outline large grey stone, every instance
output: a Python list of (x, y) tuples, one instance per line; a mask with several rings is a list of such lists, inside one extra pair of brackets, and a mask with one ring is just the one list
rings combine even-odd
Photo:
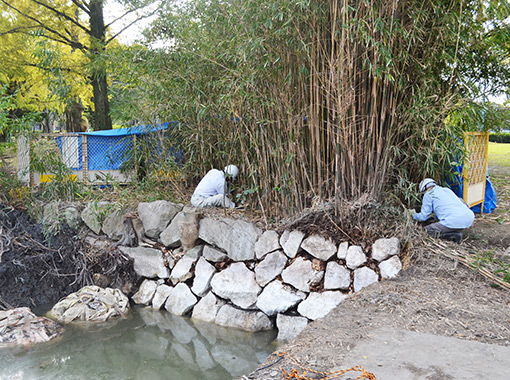
[(287, 262), (287, 256), (280, 251), (276, 251), (265, 256), (265, 257), (255, 268), (256, 281), (257, 281), (259, 285), (264, 286), (281, 274)]
[(124, 231), (123, 223), (124, 213), (120, 210), (115, 210), (107, 215), (102, 225), (102, 229), (105, 234), (111, 239), (115, 240), (119, 240), (122, 238)]
[(209, 292), (211, 286), (210, 285), (211, 280), (216, 271), (215, 267), (208, 262), (205, 258), (201, 257), (198, 261), (195, 267), (195, 274), (193, 282), (192, 290), (194, 294), (201, 297), (205, 295)]
[(172, 288), (170, 286), (162, 284), (157, 287), (156, 291), (152, 300), (152, 308), (158, 310), (164, 305), (169, 295)]
[(65, 209), (63, 214), (66, 222), (69, 227), (75, 230), (77, 230), (79, 227), (82, 221), (79, 210), (75, 207), (72, 207), (72, 206)]
[(310, 285), (317, 283), (322, 280), (325, 271), (318, 271), (312, 268), (312, 262), (304, 259), (302, 257), (298, 257), (293, 263), (282, 272), (282, 278), (284, 282), (293, 286), (297, 289), (306, 292), (310, 292)]
[(186, 256), (197, 260), (202, 256), (203, 248), (204, 250), (204, 245), (198, 245), (194, 247), (186, 252)]
[(203, 249), (203, 253), (202, 254), (204, 258), (211, 262), (221, 262), (227, 259), (228, 258), (227, 254), (215, 248), (205, 245)]
[(242, 308), (247, 309), (251, 308), (257, 303), (257, 297), (262, 290), (255, 280), (255, 275), (252, 271), (248, 269), (244, 263), (233, 263), (230, 267), (214, 275), (211, 282), (212, 291), (218, 296), (229, 300), (236, 305)]
[(256, 305), (259, 309), (269, 316), (284, 312), (293, 307), (306, 298), (306, 293), (292, 289), (292, 287), (282, 284), (280, 281), (276, 280), (266, 286), (258, 298)]
[(170, 275), (170, 279), (174, 285), (180, 282), (184, 282), (193, 276), (191, 271), (194, 264), (197, 260), (191, 257), (185, 255), (176, 263), (172, 270)]
[(337, 248), (335, 244), (330, 240), (325, 239), (320, 236), (316, 235), (312, 235), (303, 240), (301, 244), (302, 249), (303, 249), (316, 258), (320, 260), (326, 261), (330, 259), (334, 255), (337, 253)]
[(372, 247), (372, 258), (380, 262), (391, 256), (398, 255), (400, 252), (400, 243), (399, 238), (393, 237), (388, 239), (380, 239), (376, 240)]
[(354, 291), (356, 292), (378, 281), (378, 276), (376, 272), (371, 269), (367, 267), (362, 267), (354, 271)]
[(151, 304), (152, 301), (157, 289), (158, 285), (156, 281), (149, 280), (145, 279), (141, 284), (138, 291), (132, 296), (132, 300), (137, 304), (147, 305)]
[(301, 244), (305, 236), (302, 232), (297, 230), (291, 231), (285, 230), (280, 238), (280, 243), (286, 255), (290, 258), (294, 258), (301, 249)]
[(132, 247), (134, 248), (119, 246), (119, 250), (123, 253), (134, 259), (134, 268), (136, 273), (142, 277), (153, 278), (157, 277), (162, 278), (169, 278), (169, 271), (165, 264), (162, 252), (156, 249), (143, 247)]
[(302, 330), (308, 325), (308, 319), (304, 317), (296, 316), (289, 316), (282, 314), (278, 314), (276, 320), (276, 324), (278, 331), (277, 340), (284, 342), (289, 341), (297, 337)]
[(253, 260), (255, 257), (255, 243), (261, 234), (261, 230), (252, 224), (244, 221), (225, 218), (217, 219), (206, 217), (200, 221), (199, 230), (199, 238), (210, 244), (223, 250), (227, 253), (228, 257), (235, 261)]
[(81, 213), (81, 217), (86, 226), (90, 229), (96, 234), (100, 234), (105, 213), (107, 213), (108, 208), (111, 207), (109, 202), (102, 201), (98, 202), (89, 202), (86, 206)]
[(172, 220), (168, 226), (164, 229), (160, 235), (160, 240), (163, 245), (170, 248), (175, 248), (182, 245), (181, 238), (192, 237), (187, 245), (193, 246), (198, 236), (198, 225), (197, 214), (186, 208), (177, 214)]
[(183, 315), (190, 311), (193, 307), (198, 301), (191, 291), (187, 285), (183, 283), (178, 283), (169, 293), (169, 295), (165, 304), (165, 309), (172, 313), (176, 315)]
[(388, 259), (384, 261), (382, 261), (379, 265), (380, 273), (382, 278), (387, 279), (394, 278), (400, 272), (402, 268), (402, 264), (398, 256), (393, 256)]
[(351, 282), (351, 271), (339, 264), (335, 262), (329, 262), (327, 265), (325, 274), (324, 279), (324, 289), (328, 290), (345, 289), (349, 289)]
[(186, 221), (186, 214), (182, 212), (178, 212), (167, 227), (163, 230), (159, 236), (160, 242), (165, 246), (169, 248), (176, 248), (181, 245), (180, 238), (179, 221)]
[(204, 321), (209, 323), (213, 323), (219, 310), (226, 303), (217, 297), (211, 292), (210, 292), (198, 302), (193, 309), (192, 318), (197, 320)]
[(267, 315), (259, 311), (251, 311), (239, 310), (227, 304), (219, 309), (215, 322), (216, 324), (227, 327), (231, 327), (241, 329), (247, 331), (254, 331), (269, 330), (273, 328), (273, 324)]
[(325, 291), (321, 293), (310, 293), (307, 299), (301, 302), (298, 306), (298, 313), (305, 317), (309, 319), (314, 320), (324, 317), (347, 297), (346, 295), (340, 292), (336, 291)]
[(142, 222), (146, 236), (157, 239), (162, 231), (165, 229), (178, 212), (182, 210), (183, 206), (162, 200), (148, 203), (146, 202), (140, 202), (138, 205), (138, 212), (139, 218)]
[(346, 266), (350, 269), (355, 269), (366, 262), (367, 258), (365, 254), (360, 246), (350, 246), (347, 251), (346, 260)]
[(258, 259), (262, 259), (266, 255), (281, 248), (279, 241), (279, 237), (277, 231), (267, 230), (261, 235), (255, 244), (255, 254)]
[(337, 254), (337, 258), (340, 259), (345, 260), (347, 255), (347, 252), (349, 247), (349, 243), (347, 242), (343, 242), (339, 244)]

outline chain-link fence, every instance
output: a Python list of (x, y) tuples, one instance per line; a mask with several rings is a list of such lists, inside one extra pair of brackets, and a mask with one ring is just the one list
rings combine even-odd
[[(113, 181), (123, 183), (129, 182), (143, 171), (147, 170), (149, 163), (163, 163), (162, 155), (165, 151), (165, 159), (169, 154), (173, 164), (181, 159), (179, 151), (170, 143), (171, 149), (164, 148), (165, 143), (164, 132), (168, 127), (168, 122), (160, 126), (151, 128), (139, 127), (84, 133), (38, 134), (32, 137), (31, 142), (25, 137), (18, 138), (18, 155), (26, 159), (18, 162), (18, 176), (26, 182), (30, 181), (32, 185), (50, 181), (64, 169), (75, 180), (86, 183), (101, 183)], [(162, 166), (157, 168), (157, 175), (175, 177), (175, 170), (170, 172)]]

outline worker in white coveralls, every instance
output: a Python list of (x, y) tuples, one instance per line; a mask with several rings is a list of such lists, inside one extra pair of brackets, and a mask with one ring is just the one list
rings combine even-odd
[(434, 180), (426, 177), (419, 185), (419, 191), (424, 194), (420, 213), (415, 213), (412, 217), (416, 220), (424, 222), (428, 219), (431, 214), (434, 213), (435, 222), (424, 227), (428, 234), (432, 236), (454, 241), (460, 243), (462, 236), (462, 231), (472, 225), (475, 217), (473, 212), (462, 199), (457, 196), (451, 189), (438, 186)]
[(196, 207), (215, 207), (213, 206), (232, 208), (236, 207), (235, 203), (228, 198), (228, 189), (229, 185), (237, 176), (239, 172), (238, 168), (234, 165), (228, 165), (223, 170), (213, 169), (208, 172), (202, 179), (197, 186), (191, 198), (191, 204)]

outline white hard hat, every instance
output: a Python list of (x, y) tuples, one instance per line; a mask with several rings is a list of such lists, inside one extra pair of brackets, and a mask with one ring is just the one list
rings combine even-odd
[(419, 191), (422, 193), (426, 191), (429, 188), (438, 184), (432, 179), (430, 178), (426, 178), (422, 180), (419, 185)]
[(224, 169), (225, 174), (234, 178), (238, 175), (239, 171), (239, 170), (236, 165), (231, 164), (227, 166)]

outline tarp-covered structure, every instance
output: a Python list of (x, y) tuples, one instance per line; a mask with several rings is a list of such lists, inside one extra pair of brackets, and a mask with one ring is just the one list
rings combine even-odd
[[(101, 131), (61, 134), (54, 137), (56, 143), (62, 155), (63, 161), (67, 167), (73, 169), (73, 176), (79, 181), (92, 182), (108, 178), (123, 182), (131, 181), (129, 171), (135, 168), (136, 164), (134, 155), (136, 141), (141, 143), (143, 139), (160, 132), (164, 138), (169, 138), (163, 133), (178, 122), (166, 122), (155, 125), (145, 125)], [(168, 153), (173, 156), (176, 162), (182, 162), (182, 156), (174, 144)], [(51, 181), (52, 175), (36, 175), (32, 183)], [(156, 156), (160, 154), (162, 149), (160, 144), (155, 144), (152, 148)]]

